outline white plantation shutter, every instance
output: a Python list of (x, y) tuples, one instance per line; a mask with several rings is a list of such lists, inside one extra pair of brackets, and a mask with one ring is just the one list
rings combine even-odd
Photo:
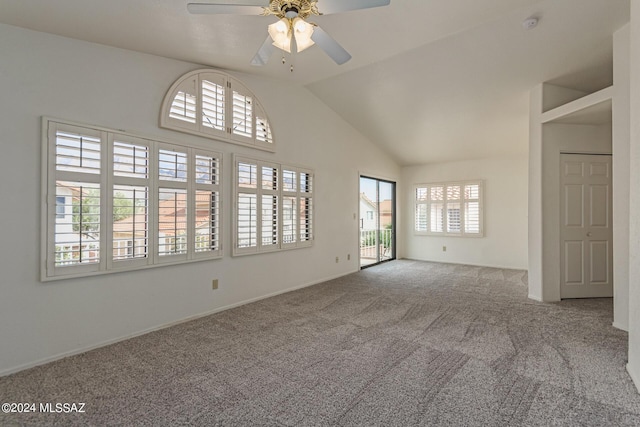
[(173, 149), (165, 150), (161, 149), (159, 152), (159, 179), (162, 181), (172, 181), (186, 183), (187, 181), (187, 153), (178, 149)]
[(269, 123), (266, 118), (258, 116), (256, 118), (256, 141), (266, 144), (273, 144), (273, 138), (271, 133), (271, 129)]
[(266, 113), (263, 109), (258, 102), (254, 102), (255, 122), (255, 142), (256, 146), (261, 147), (272, 152), (274, 143), (273, 137), (271, 129)]
[(114, 176), (132, 178), (145, 179), (149, 178), (150, 157), (149, 148), (146, 141), (138, 144), (116, 140), (113, 143), (113, 170)]
[(101, 208), (100, 184), (76, 182), (56, 181), (56, 198), (65, 198), (65, 214), (61, 219), (56, 215), (54, 234), (55, 245), (54, 254), (55, 267), (64, 267), (85, 264), (94, 264), (100, 262)]
[(113, 204), (112, 208), (113, 216), (113, 260), (118, 261), (145, 258), (144, 259), (148, 258), (148, 212), (149, 190), (147, 186), (114, 185), (113, 190)]
[(217, 139), (224, 139), (228, 138), (228, 119), (229, 115), (228, 106), (228, 80), (226, 76), (221, 73), (217, 73), (210, 72), (197, 74), (200, 88), (200, 96), (197, 101), (199, 114), (198, 116), (199, 134), (209, 137), (214, 137)]
[(446, 188), (447, 201), (446, 216), (447, 232), (452, 233), (462, 233), (461, 222), (461, 213), (460, 211), (461, 207), (460, 203), (461, 197), (461, 189), (460, 185), (448, 185)]
[(258, 163), (242, 162), (237, 163), (237, 176), (238, 174), (237, 185), (243, 188), (258, 189)]
[(202, 97), (202, 127), (209, 128), (224, 132), (226, 115), (225, 106), (225, 88), (224, 81), (219, 81), (222, 79), (215, 79), (207, 76), (203, 76), (201, 81)]
[(297, 241), (297, 198), (294, 196), (283, 196), (282, 212), (283, 220), (283, 245), (295, 244)]
[(480, 198), (480, 184), (469, 184), (465, 186), (465, 203), (464, 201), (465, 208), (464, 212), (465, 218), (465, 233), (472, 234), (479, 234), (482, 232), (481, 223)]
[(426, 203), (417, 203), (415, 210), (415, 230), (419, 232), (426, 232), (428, 228), (428, 224), (427, 205)]
[(221, 237), (221, 154), (205, 150), (174, 146), (160, 143), (157, 157), (158, 173), (157, 244), (158, 262), (172, 262), (217, 257), (222, 256)]
[(247, 159), (239, 159), (235, 161), (236, 181), (236, 212), (235, 217), (236, 243), (234, 249), (234, 254), (263, 252), (280, 249), (281, 224), (280, 217), (280, 170), (279, 165)]
[(196, 231), (194, 245), (195, 252), (199, 253), (213, 251), (217, 251), (220, 245), (220, 241), (218, 221), (219, 215), (219, 192), (215, 191), (196, 190), (195, 195), (196, 209), (195, 207), (196, 221)]
[(424, 232), (428, 231), (428, 188), (421, 187), (417, 187), (415, 190), (415, 216), (414, 227), (415, 231), (420, 232)]
[(188, 198), (188, 181), (189, 167), (188, 160), (189, 156), (187, 148), (175, 147), (163, 144), (158, 151), (158, 202), (157, 215), (158, 219), (156, 232), (158, 236), (157, 245), (157, 252), (161, 259), (167, 260), (172, 259), (182, 260), (187, 258), (189, 233), (188, 218), (190, 214)]
[(243, 249), (246, 248), (257, 248), (258, 225), (257, 220), (257, 214), (258, 210), (257, 203), (257, 198), (256, 194), (238, 193), (237, 200), (237, 248)]
[(83, 174), (99, 174), (101, 170), (101, 142), (100, 137), (95, 137), (84, 134), (60, 130), (56, 132), (56, 141), (55, 145), (56, 155), (56, 171), (76, 172)]
[(233, 254), (238, 255), (265, 252), (311, 245), (313, 240), (313, 171), (288, 167), (266, 162), (236, 157), (234, 161), (235, 191), (234, 234), (235, 238)]
[(257, 251), (259, 230), (258, 215), (259, 209), (258, 205), (259, 195), (259, 166), (257, 162), (247, 160), (237, 161), (235, 169), (236, 177), (234, 186), (236, 190), (235, 241), (234, 249), (244, 253), (248, 253)]
[(177, 130), (198, 130), (197, 114), (198, 94), (198, 80), (195, 75), (181, 82), (179, 86), (174, 89), (169, 96), (170, 103), (167, 109), (166, 117), (168, 125)]
[(261, 245), (264, 247), (276, 247), (279, 243), (279, 214), (278, 210), (279, 202), (277, 195), (262, 195), (261, 206)]
[(295, 246), (297, 242), (297, 192), (298, 187), (297, 182), (297, 171), (291, 170), (283, 169), (282, 173), (283, 179), (283, 195), (282, 212), (283, 234), (283, 245)]
[(457, 236), (483, 236), (482, 225), (482, 181), (465, 183), (445, 183), (417, 185), (415, 189), (414, 231), (418, 234)]
[(104, 248), (105, 236), (102, 222), (106, 211), (103, 194), (106, 178), (102, 173), (105, 161), (104, 149), (105, 145), (105, 133), (93, 129), (45, 121), (47, 132), (47, 141), (42, 153), (47, 153), (47, 184), (43, 189), (46, 193), (46, 220), (43, 227), (46, 268), (42, 276), (70, 275), (89, 273), (102, 269), (102, 255)]
[(150, 173), (150, 154), (149, 141), (137, 138), (133, 138), (122, 135), (114, 135), (110, 139), (113, 175), (111, 182), (112, 192), (110, 202), (111, 217), (110, 230), (112, 237), (109, 264), (112, 268), (130, 267), (132, 265), (147, 265), (149, 261), (149, 245)]
[(234, 90), (233, 93), (233, 107), (232, 111), (233, 115), (233, 121), (231, 131), (233, 136), (247, 138), (252, 138), (253, 134), (253, 99), (251, 96), (242, 94)]
[(271, 127), (266, 112), (252, 92), (239, 81), (226, 73), (210, 70), (198, 70), (186, 74), (176, 81), (169, 90), (162, 105), (160, 126), (171, 129), (248, 146), (274, 152), (275, 144)]
[(299, 216), (300, 220), (299, 225), (299, 234), (301, 243), (313, 241), (313, 174), (309, 171), (300, 171), (299, 190), (300, 194), (299, 199)]
[(280, 202), (279, 192), (280, 188), (279, 182), (280, 168), (276, 165), (266, 165), (262, 164), (260, 167), (261, 171), (260, 175), (261, 203), (260, 211), (261, 213), (261, 246), (264, 250), (271, 248), (275, 249), (279, 248), (280, 238), (280, 214), (279, 210)]
[(431, 225), (430, 231), (434, 233), (440, 233), (444, 231), (444, 205), (445, 186), (434, 186), (430, 188), (429, 200), (430, 202), (430, 216), (429, 221)]
[(299, 216), (300, 220), (299, 227), (299, 242), (310, 242), (313, 238), (313, 197), (301, 197), (299, 200)]
[(178, 91), (173, 100), (171, 107), (169, 116), (173, 119), (192, 124), (196, 124), (196, 96), (188, 91)]
[(221, 202), (220, 195), (220, 159), (217, 155), (205, 152), (196, 152), (195, 157), (195, 230), (194, 249), (198, 256), (212, 254), (221, 254), (220, 217), (221, 213), (220, 206)]
[(431, 203), (430, 208), (430, 221), (429, 221), (431, 225), (430, 230), (433, 233), (440, 233), (444, 231), (444, 203)]
[(187, 189), (159, 188), (159, 195), (158, 223), (159, 245), (158, 252), (160, 256), (187, 254)]
[(221, 155), (216, 152), (156, 141), (106, 129), (62, 123), (56, 120), (43, 118), (43, 127), (48, 130), (43, 141), (43, 162), (47, 184), (43, 186), (43, 199), (47, 201), (43, 211), (42, 236), (43, 258), (42, 281), (151, 267), (163, 263), (187, 262), (221, 257), (220, 237), (221, 217)]
[(297, 191), (297, 176), (296, 171), (292, 170), (288, 170), (284, 169), (282, 173), (283, 177), (283, 182), (282, 186), (284, 192), (291, 193)]

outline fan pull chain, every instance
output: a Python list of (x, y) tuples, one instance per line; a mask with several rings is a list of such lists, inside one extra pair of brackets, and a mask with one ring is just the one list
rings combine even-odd
[[(294, 71), (293, 58), (293, 54), (291, 54), (291, 59), (290, 72), (293, 73)], [(285, 54), (284, 52), (281, 60), (283, 65), (285, 65), (287, 61), (286, 60)]]

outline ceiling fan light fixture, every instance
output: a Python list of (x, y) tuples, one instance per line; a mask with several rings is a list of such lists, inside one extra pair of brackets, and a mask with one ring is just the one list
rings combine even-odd
[(192, 0), (187, 6), (188, 12), (196, 14), (233, 14), (275, 16), (280, 20), (268, 26), (268, 35), (259, 50), (251, 61), (252, 65), (265, 65), (274, 51), (274, 47), (290, 53), (294, 50), (299, 53), (315, 44), (330, 57), (336, 64), (341, 65), (350, 60), (351, 56), (343, 47), (320, 27), (314, 23), (310, 23), (306, 21), (310, 16), (317, 16), (362, 9), (374, 8), (389, 5), (392, 0), (322, 0), (322, 6), (323, 12), (319, 12), (317, 3), (321, 0), (206, 0)]
[(311, 38), (314, 30), (314, 26), (306, 22), (301, 18), (295, 18), (292, 25), (297, 47), (297, 52), (301, 52), (315, 44)]

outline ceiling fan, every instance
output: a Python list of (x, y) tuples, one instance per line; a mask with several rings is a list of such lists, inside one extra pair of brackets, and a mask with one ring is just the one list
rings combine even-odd
[(261, 66), (266, 64), (276, 48), (290, 53), (291, 51), (300, 52), (316, 44), (339, 65), (344, 63), (351, 59), (351, 55), (327, 33), (316, 24), (305, 20), (311, 15), (325, 15), (361, 9), (371, 8), (389, 5), (391, 0), (219, 0), (210, 2), (198, 2), (188, 3), (187, 8), (191, 14), (228, 14), (274, 16), (280, 19), (267, 27), (269, 35), (252, 60), (251, 65)]

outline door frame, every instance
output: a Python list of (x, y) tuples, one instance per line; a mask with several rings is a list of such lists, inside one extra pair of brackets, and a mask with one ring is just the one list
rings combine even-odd
[[(381, 178), (371, 174), (363, 173), (358, 173), (358, 213), (356, 218), (357, 222), (356, 228), (357, 232), (358, 252), (358, 270), (374, 266), (386, 262), (397, 259), (397, 185), (398, 187), (397, 181), (387, 178)], [(378, 189), (377, 193), (379, 198), (379, 186), (380, 182), (387, 183), (392, 185), (392, 190), (391, 223), (392, 227), (391, 240), (392, 253), (390, 258), (383, 260), (380, 259), (379, 249), (377, 252), (377, 262), (363, 266), (362, 266), (361, 261), (360, 238), (361, 240), (360, 223), (360, 199), (361, 189), (360, 184), (362, 178), (374, 180), (378, 182)], [(378, 209), (378, 222), (380, 217), (380, 213)]]

